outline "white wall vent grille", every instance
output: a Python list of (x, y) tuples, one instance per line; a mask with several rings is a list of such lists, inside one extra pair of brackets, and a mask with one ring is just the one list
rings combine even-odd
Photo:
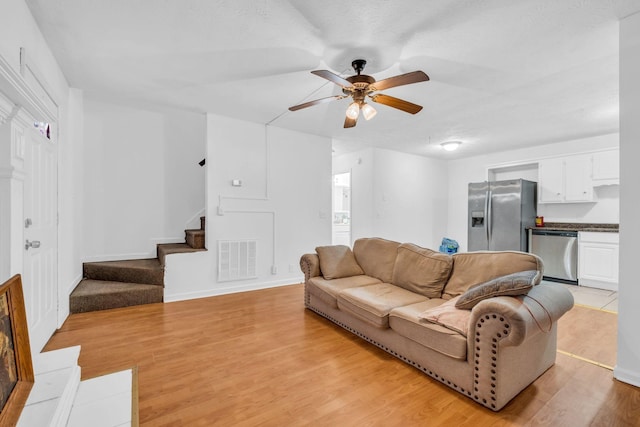
[(218, 240), (218, 282), (242, 280), (257, 278), (256, 269), (256, 254), (257, 240)]

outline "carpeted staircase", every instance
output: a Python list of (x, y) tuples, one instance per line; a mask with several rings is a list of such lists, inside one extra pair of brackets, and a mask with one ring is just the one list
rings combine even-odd
[(166, 256), (174, 253), (186, 253), (206, 250), (205, 245), (205, 219), (201, 216), (201, 229), (185, 229), (185, 243), (157, 245), (157, 257), (149, 259), (127, 260), (83, 263), (83, 278), (70, 295), (70, 313), (78, 313), (146, 304), (163, 302), (164, 276), (164, 269)]

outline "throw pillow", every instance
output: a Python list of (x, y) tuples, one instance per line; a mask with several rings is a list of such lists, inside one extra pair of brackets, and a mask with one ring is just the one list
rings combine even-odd
[(496, 278), (521, 271), (538, 270), (539, 274), (538, 283), (543, 275), (542, 260), (534, 254), (514, 251), (479, 251), (477, 252), (457, 253), (453, 255), (453, 270), (443, 292), (446, 296), (454, 297), (462, 294), (470, 288)]
[(460, 296), (456, 304), (457, 308), (470, 310), (478, 303), (482, 300), (497, 296), (514, 296), (527, 294), (530, 289), (536, 284), (536, 279), (539, 271), (534, 270), (529, 270), (515, 273), (499, 277), (473, 287)]
[(323, 276), (327, 280), (360, 275), (364, 274), (363, 270), (358, 264), (350, 248), (344, 245), (334, 245), (328, 246), (315, 247), (319, 257), (320, 268)]
[(469, 326), (469, 321), (471, 314), (470, 310), (459, 309), (456, 307), (456, 303), (460, 297), (460, 295), (438, 306), (425, 311), (418, 316), (419, 318), (429, 322), (434, 323), (459, 333), (467, 337)]

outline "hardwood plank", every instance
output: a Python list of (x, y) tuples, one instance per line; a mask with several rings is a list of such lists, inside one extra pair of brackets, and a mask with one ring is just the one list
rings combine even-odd
[(441, 425), (474, 426), (575, 425), (632, 425), (639, 416), (640, 389), (613, 380), (611, 371), (561, 354), (557, 358), (557, 363), (498, 413), (494, 413), (430, 378), (408, 365), (304, 308), (302, 284), (187, 301), (71, 315), (46, 346), (47, 350), (81, 344), (80, 364), (85, 378), (138, 365), (139, 420), (141, 426), (204, 426), (361, 425), (374, 426)]
[(576, 305), (559, 320), (558, 349), (566, 352), (606, 366), (612, 369), (616, 363), (617, 331), (617, 313), (584, 306)]

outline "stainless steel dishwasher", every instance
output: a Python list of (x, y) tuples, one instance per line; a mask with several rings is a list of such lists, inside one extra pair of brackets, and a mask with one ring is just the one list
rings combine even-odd
[(543, 230), (533, 229), (529, 229), (528, 251), (539, 256), (543, 260), (544, 266), (544, 273), (543, 278), (547, 280), (573, 284), (578, 284), (577, 271), (578, 244), (576, 231)]

